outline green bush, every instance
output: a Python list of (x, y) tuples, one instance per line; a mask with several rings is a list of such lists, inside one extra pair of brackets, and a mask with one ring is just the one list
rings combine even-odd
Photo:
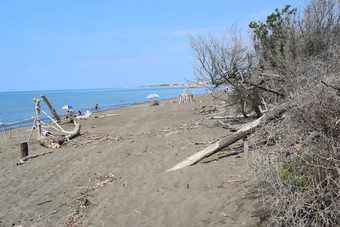
[(293, 187), (297, 188), (306, 187), (308, 184), (308, 178), (306, 175), (297, 173), (294, 167), (291, 163), (286, 162), (279, 166), (278, 171), (278, 175), (283, 183), (284, 185)]

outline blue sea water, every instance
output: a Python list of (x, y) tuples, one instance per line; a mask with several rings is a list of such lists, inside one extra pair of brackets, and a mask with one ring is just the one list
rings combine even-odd
[[(100, 111), (138, 104), (151, 101), (145, 97), (150, 94), (157, 94), (161, 97), (156, 100), (164, 100), (178, 97), (182, 93), (185, 88), (183, 87), (139, 87), (137, 88), (121, 88), (99, 89), (64, 90), (42, 91), (7, 92), (0, 92), (0, 120), (4, 123), (10, 123), (20, 121), (35, 116), (35, 105), (34, 98), (38, 98), (41, 100), (40, 94), (44, 94), (55, 109), (58, 114), (62, 116), (67, 110), (60, 109), (65, 105), (71, 105), (76, 113), (79, 109), (83, 114), (88, 110), (95, 113), (95, 104), (98, 103)], [(190, 91), (195, 95), (207, 93), (208, 89), (204, 87), (199, 87), (197, 88), (191, 88)], [(41, 105), (41, 110), (43, 110), (51, 116), (53, 116), (46, 104), (42, 100)], [(45, 115), (41, 113), (41, 117), (42, 121), (46, 122), (50, 120)], [(22, 126), (32, 125), (32, 122), (25, 122)]]

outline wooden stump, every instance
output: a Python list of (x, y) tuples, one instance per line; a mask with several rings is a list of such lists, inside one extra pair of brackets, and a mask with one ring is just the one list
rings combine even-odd
[(24, 157), (28, 156), (28, 146), (27, 142), (24, 142), (20, 143), (20, 159), (24, 158)]

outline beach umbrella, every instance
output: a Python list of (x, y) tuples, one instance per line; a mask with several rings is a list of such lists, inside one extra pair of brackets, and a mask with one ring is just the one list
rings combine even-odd
[(73, 109), (73, 107), (69, 105), (66, 105), (61, 108), (63, 109)]
[(146, 98), (151, 99), (155, 98), (159, 98), (160, 96), (157, 94), (149, 94), (149, 96), (148, 94)]

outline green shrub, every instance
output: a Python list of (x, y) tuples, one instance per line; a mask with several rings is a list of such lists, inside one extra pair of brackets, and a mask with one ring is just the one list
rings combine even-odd
[(298, 188), (305, 187), (308, 185), (308, 177), (305, 175), (301, 174), (297, 174), (296, 170), (295, 170), (293, 165), (290, 163), (286, 162), (279, 166), (278, 173), (279, 176), (284, 185), (288, 185), (292, 187)]

